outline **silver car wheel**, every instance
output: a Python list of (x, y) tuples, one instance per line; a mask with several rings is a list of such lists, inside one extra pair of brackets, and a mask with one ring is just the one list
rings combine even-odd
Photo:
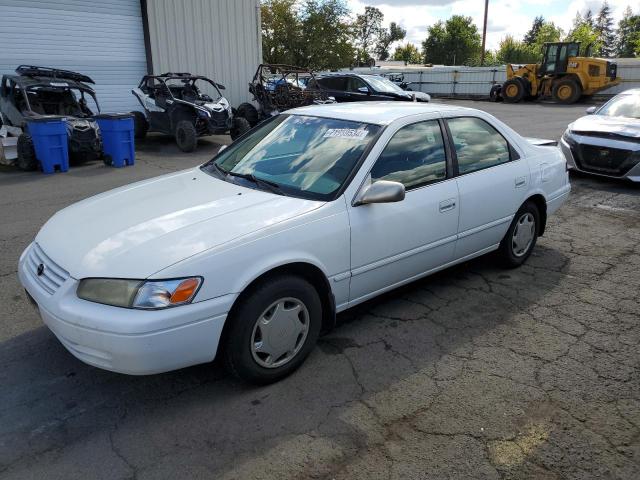
[(530, 213), (528, 212), (521, 215), (517, 222), (516, 222), (512, 237), (512, 252), (517, 257), (522, 257), (527, 253), (535, 237), (535, 217)]
[(276, 300), (264, 311), (256, 321), (251, 338), (251, 353), (257, 364), (266, 368), (276, 368), (284, 365), (291, 361), (298, 353), (304, 344), (309, 330), (310, 318), (307, 308), (299, 299), (289, 297)]

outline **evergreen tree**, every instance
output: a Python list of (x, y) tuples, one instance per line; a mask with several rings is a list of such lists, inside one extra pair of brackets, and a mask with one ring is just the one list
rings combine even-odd
[(594, 27), (595, 23), (593, 17), (593, 15), (591, 9), (588, 9), (584, 17), (584, 22), (588, 24), (589, 26)]
[(627, 7), (623, 14), (623, 16), (618, 25), (618, 29), (616, 43), (617, 55), (620, 57), (633, 57), (637, 55), (637, 51), (640, 47), (640, 15), (634, 15), (630, 7)]
[(607, 1), (605, 0), (596, 18), (595, 29), (599, 36), (599, 40), (601, 44), (601, 54), (605, 57), (609, 57), (614, 56), (616, 52), (615, 43), (615, 37), (613, 25), (613, 21), (610, 8)]
[(526, 45), (532, 45), (536, 42), (540, 29), (545, 22), (543, 16), (537, 16), (534, 20), (531, 28), (525, 35), (523, 40)]

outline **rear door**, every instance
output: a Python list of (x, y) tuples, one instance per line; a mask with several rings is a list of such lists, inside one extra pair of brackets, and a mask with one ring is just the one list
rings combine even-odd
[(328, 95), (334, 97), (337, 102), (345, 102), (350, 101), (349, 95), (347, 91), (347, 81), (346, 77), (338, 76), (331, 76), (323, 78), (317, 80), (318, 84), (326, 90)]
[(502, 133), (484, 119), (470, 116), (445, 119), (452, 145), (454, 168), (458, 186), (460, 213), (455, 258), (459, 259), (489, 250), (499, 244), (505, 234), (514, 215), (526, 198), (530, 181), (530, 173), (528, 165)]

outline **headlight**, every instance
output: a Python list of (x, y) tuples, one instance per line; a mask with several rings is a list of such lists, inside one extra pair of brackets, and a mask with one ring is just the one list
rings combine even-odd
[(567, 143), (572, 141), (571, 133), (572, 135), (572, 133), (570, 129), (566, 129), (562, 137)]
[(202, 118), (208, 118), (211, 116), (209, 112), (205, 110), (203, 110), (197, 109), (197, 115)]
[(85, 300), (119, 307), (143, 309), (154, 309), (170, 307), (190, 303), (193, 299), (203, 281), (200, 277), (152, 281), (100, 278), (85, 279), (80, 282), (77, 291), (78, 297)]

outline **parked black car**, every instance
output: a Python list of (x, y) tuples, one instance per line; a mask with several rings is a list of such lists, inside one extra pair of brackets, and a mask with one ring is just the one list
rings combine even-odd
[(427, 94), (422, 92), (406, 91), (389, 79), (379, 75), (371, 74), (347, 73), (332, 73), (321, 75), (316, 77), (316, 83), (338, 102), (367, 101), (413, 101), (414, 99), (419, 102), (429, 102), (431, 97)]
[(23, 132), (18, 138), (17, 148), (18, 152), (17, 166), (23, 170), (36, 170), (39, 164), (36, 158), (33, 143), (28, 130), (27, 119), (50, 115), (64, 116), (68, 134), (69, 155), (72, 160), (79, 161), (101, 158), (103, 147), (99, 127), (93, 119), (94, 113), (89, 106), (87, 97), (91, 98), (98, 114), (99, 107), (93, 88), (88, 84), (95, 84), (90, 77), (76, 72), (52, 68), (26, 65), (21, 65), (16, 70), (16, 75), (3, 75), (0, 85), (0, 111), (3, 121), (9, 125), (22, 128)]
[(143, 139), (149, 130), (174, 136), (178, 147), (185, 152), (190, 152), (196, 149), (198, 136), (229, 133), (233, 140), (250, 129), (250, 125), (244, 118), (234, 117), (228, 101), (220, 92), (226, 87), (204, 76), (187, 73), (173, 73), (169, 72), (161, 75), (147, 75), (143, 77), (138, 87), (131, 91), (138, 100), (145, 113), (138, 111), (133, 112), (135, 123), (135, 136), (139, 139)]

